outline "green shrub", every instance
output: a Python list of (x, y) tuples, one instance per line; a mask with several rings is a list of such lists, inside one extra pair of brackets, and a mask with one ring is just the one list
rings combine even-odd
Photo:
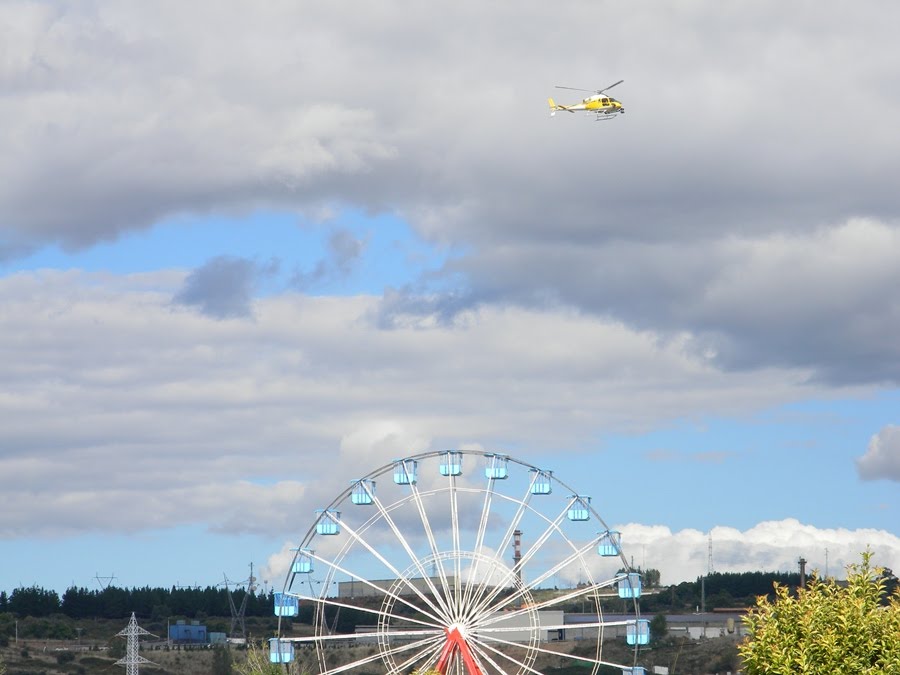
[(739, 647), (746, 675), (801, 673), (816, 675), (894, 674), (900, 671), (900, 591), (896, 591), (887, 604), (883, 604), (885, 584), (884, 569), (870, 567), (872, 552), (866, 551), (862, 556), (862, 564), (849, 566), (846, 586), (814, 577), (805, 589), (799, 589), (795, 597), (785, 587), (776, 585), (774, 602), (761, 596), (746, 620), (751, 636)]

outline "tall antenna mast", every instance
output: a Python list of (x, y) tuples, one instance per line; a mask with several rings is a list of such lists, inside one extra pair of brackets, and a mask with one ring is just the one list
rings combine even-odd
[(115, 663), (126, 668), (126, 675), (138, 675), (140, 663), (146, 664), (159, 665), (139, 655), (139, 636), (144, 635), (155, 637), (157, 636), (138, 626), (134, 611), (127, 626), (116, 635), (126, 638), (126, 655)]
[(713, 558), (713, 547), (711, 531), (708, 536), (708, 563), (707, 576), (711, 575), (714, 571)]

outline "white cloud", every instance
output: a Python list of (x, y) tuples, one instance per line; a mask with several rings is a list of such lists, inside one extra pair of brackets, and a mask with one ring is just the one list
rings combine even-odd
[[(801, 523), (793, 518), (780, 521), (765, 521), (743, 531), (727, 527), (714, 527), (709, 533), (691, 529), (676, 531), (661, 525), (628, 524), (615, 527), (622, 532), (622, 549), (628, 559), (638, 566), (660, 570), (663, 585), (695, 580), (707, 572), (709, 535), (712, 535), (714, 571), (719, 572), (775, 571), (798, 572), (800, 556), (807, 559), (807, 574), (814, 571), (843, 579), (846, 565), (860, 563), (860, 554), (868, 548), (874, 552), (873, 564), (895, 570), (900, 569), (900, 537), (882, 530), (862, 529), (855, 530), (819, 528)], [(284, 580), (297, 543), (285, 543), (282, 549), (269, 557), (264, 574), (269, 579)], [(621, 565), (620, 561), (588, 556), (587, 561), (594, 561), (592, 572), (596, 581), (612, 577)], [(574, 584), (584, 579), (579, 567), (574, 566), (561, 571), (544, 584)], [(538, 569), (540, 558), (525, 566), (525, 579), (533, 578), (546, 570)], [(327, 564), (317, 563), (323, 577)], [(507, 565), (509, 561), (501, 557), (501, 564)]]
[(856, 460), (857, 469), (861, 479), (868, 480), (886, 479), (900, 482), (900, 426), (892, 425), (887, 425), (871, 438), (866, 453)]
[[(8, 93), (0, 120), (12, 140), (0, 161), (0, 214), (22, 241), (87, 244), (180, 212), (242, 208), (265, 203), (312, 209), (329, 200), (400, 212), (436, 239), (463, 242), (497, 240), (500, 232), (530, 239), (605, 240), (635, 236), (676, 242), (731, 226), (756, 230), (791, 220), (796, 228), (867, 212), (883, 216), (897, 207), (890, 177), (897, 172), (897, 141), (892, 131), (899, 101), (888, 86), (897, 63), (892, 26), (899, 10), (885, 1), (829, 10), (811, 24), (803, 10), (769, 0), (722, 14), (715, 2), (699, 2), (687, 10), (650, 11), (631, 5), (574, 4), (565, 10), (532, 2), (511, 16), (506, 8), (467, 0), (418, 12), (393, 0), (372, 7), (359, 1), (343, 13), (318, 3), (195, 3), (87, 2), (66, 6), (13, 0), (0, 9), (6, 48), (0, 76)], [(544, 102), (555, 84), (592, 88), (620, 79), (628, 116), (603, 130), (587, 119), (549, 119)], [(604, 72), (564, 57), (560, 47), (594, 41), (597, 22), (622, 28), (606, 32)], [(821, 94), (839, 82), (854, 82), (854, 124), (821, 112)], [(604, 158), (584, 171), (550, 171), (584, 155), (585, 145), (603, 144)], [(778, 110), (760, 117), (757, 104), (761, 90)], [(685, 92), (703, 104), (679, 115)], [(39, 199), (52, 185), (54, 200)]]
[(820, 528), (801, 523), (793, 518), (779, 521), (764, 521), (746, 530), (718, 526), (707, 532), (691, 529), (672, 531), (669, 527), (632, 524), (617, 526), (622, 532), (622, 548), (635, 565), (660, 569), (664, 585), (694, 579), (706, 573), (708, 564), (709, 538), (712, 539), (713, 567), (716, 572), (771, 571), (799, 571), (798, 561), (801, 556), (808, 560), (807, 571), (817, 570), (832, 576), (842, 577), (846, 565), (860, 562), (859, 554), (870, 547), (875, 554), (874, 564), (900, 570), (900, 537), (884, 530), (864, 529), (855, 530)]
[[(17, 273), (0, 281), (0, 347), (5, 355), (0, 372), (5, 384), (0, 419), (0, 530), (8, 536), (108, 528), (124, 531), (159, 525), (169, 512), (159, 504), (169, 499), (208, 515), (214, 529), (241, 531), (280, 520), (239, 520), (238, 507), (257, 514), (276, 505), (251, 483), (301, 483), (310, 509), (325, 497), (320, 479), (338, 462), (373, 467), (423, 448), (477, 443), (489, 448), (521, 439), (532, 453), (574, 444), (593, 429), (635, 431), (687, 415), (744, 410), (804, 395), (803, 373), (764, 372), (725, 376), (685, 353), (678, 343), (660, 343), (650, 334), (632, 332), (620, 325), (570, 313), (483, 309), (468, 326), (380, 331), (366, 320), (379, 300), (373, 297), (313, 298), (292, 294), (254, 302), (255, 321), (213, 319), (170, 306), (169, 299), (185, 275), (173, 273), (121, 277), (67, 272)], [(233, 496), (208, 503), (214, 485), (232, 485)]]

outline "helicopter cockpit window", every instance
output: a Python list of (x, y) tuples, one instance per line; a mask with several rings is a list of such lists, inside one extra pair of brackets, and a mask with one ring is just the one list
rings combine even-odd
[(607, 105), (610, 103), (610, 99), (605, 97), (602, 99), (602, 103), (603, 105)]

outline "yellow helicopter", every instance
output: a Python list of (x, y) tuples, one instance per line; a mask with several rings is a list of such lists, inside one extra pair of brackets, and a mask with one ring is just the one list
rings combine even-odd
[(555, 88), (592, 92), (591, 96), (584, 98), (581, 103), (569, 105), (557, 104), (553, 98), (549, 98), (550, 115), (554, 116), (560, 110), (572, 113), (582, 111), (596, 114), (596, 120), (603, 120), (614, 119), (617, 113), (624, 114), (625, 110), (622, 103), (604, 93), (625, 81), (621, 80), (600, 90), (591, 90), (560, 86)]

